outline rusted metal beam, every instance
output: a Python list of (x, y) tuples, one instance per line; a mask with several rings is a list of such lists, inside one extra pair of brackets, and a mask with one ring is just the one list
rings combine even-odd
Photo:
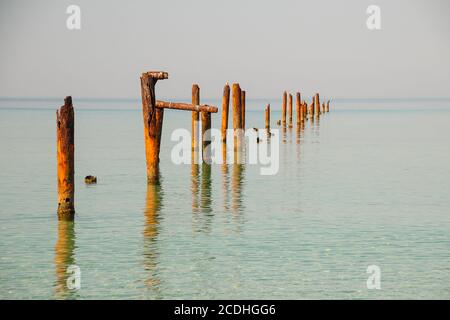
[(169, 79), (168, 78), (168, 74), (167, 72), (157, 71), (148, 71), (150, 72), (146, 72), (142, 73), (142, 76), (145, 77), (151, 78), (157, 80)]
[(212, 113), (216, 113), (218, 112), (218, 108), (214, 106), (206, 105), (196, 105), (187, 103), (169, 102), (158, 100), (156, 102), (156, 108), (161, 109), (173, 109), (189, 111), (206, 112)]

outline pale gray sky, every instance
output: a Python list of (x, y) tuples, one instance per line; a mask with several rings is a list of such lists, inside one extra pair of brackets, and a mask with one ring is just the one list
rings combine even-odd
[[(0, 97), (63, 97), (68, 94), (81, 98), (140, 98), (139, 77), (142, 71), (161, 70), (169, 72), (169, 79), (158, 83), (157, 96), (167, 98), (189, 98), (192, 83), (199, 83), (204, 98), (219, 98), (225, 81), (238, 82), (247, 90), (249, 98), (271, 98), (280, 96), (283, 90), (302, 91), (307, 95), (318, 91), (329, 97), (381, 98), (404, 97), (450, 97), (450, 1), (444, 0), (342, 0), (314, 1), (284, 0), (270, 1), (220, 0), (108, 1), (76, 0), (40, 1), (0, 0)], [(71, 3), (81, 6), (82, 30), (72, 32), (66, 28), (66, 9)], [(381, 6), (381, 31), (371, 31), (366, 28), (366, 9), (371, 3)]]

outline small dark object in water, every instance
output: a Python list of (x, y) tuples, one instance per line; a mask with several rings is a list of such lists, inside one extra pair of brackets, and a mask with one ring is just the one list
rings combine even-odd
[(281, 124), (281, 120), (277, 120), (277, 126), (280, 126)]
[(257, 132), (258, 132), (258, 128), (253, 127), (253, 130)]
[(96, 184), (97, 182), (97, 177), (89, 175), (85, 177), (85, 183), (88, 184)]
[(256, 142), (259, 143), (260, 143), (260, 139), (261, 138), (257, 137)]

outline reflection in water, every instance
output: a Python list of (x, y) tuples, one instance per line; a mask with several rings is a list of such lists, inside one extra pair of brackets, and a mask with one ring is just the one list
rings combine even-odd
[(222, 177), (223, 181), (222, 180), (223, 198), (223, 205), (224, 211), (228, 211), (229, 209), (229, 183), (229, 172), (228, 165), (225, 163), (224, 162), (221, 166)]
[(56, 272), (55, 295), (55, 299), (74, 299), (78, 297), (77, 290), (70, 290), (67, 285), (67, 279), (71, 274), (66, 272), (68, 267), (76, 264), (74, 250), (76, 249), (75, 244), (76, 237), (74, 227), (74, 221), (58, 221), (58, 236), (55, 248), (55, 268)]
[(318, 115), (317, 114), (316, 119), (314, 125), (314, 127), (312, 129), (314, 133), (314, 135), (318, 137), (320, 132), (320, 116)]
[(200, 202), (200, 210), (201, 208), (203, 227), (200, 229), (206, 232), (210, 232), (213, 215), (212, 204), (212, 193), (211, 186), (212, 188), (211, 169), (211, 165), (204, 163), (202, 165), (201, 187)]
[(192, 209), (194, 213), (198, 213), (199, 209), (199, 165), (196, 163), (192, 162), (191, 167), (191, 182), (192, 202)]
[(145, 218), (145, 224), (143, 232), (144, 240), (144, 249), (143, 253), (145, 269), (147, 273), (147, 277), (145, 281), (146, 287), (155, 291), (158, 293), (160, 286), (160, 279), (158, 278), (157, 261), (159, 254), (157, 245), (158, 229), (160, 222), (160, 212), (162, 208), (162, 200), (163, 196), (160, 184), (147, 184), (146, 204), (144, 212)]
[(298, 125), (297, 123), (296, 136), (296, 155), (297, 161), (299, 161), (301, 157), (301, 149), (303, 141), (302, 140), (304, 139), (300, 138), (304, 135), (305, 123), (305, 121), (301, 121)]
[(283, 143), (286, 143), (287, 139), (287, 130), (286, 126), (282, 126), (282, 139)]
[(243, 210), (244, 209), (243, 205), (242, 192), (244, 178), (245, 168), (244, 164), (236, 164), (236, 163), (231, 166), (233, 167), (231, 183), (232, 198), (232, 202), (231, 207), (234, 217), (238, 218)]
[(212, 209), (211, 202), (212, 204), (211, 191), (212, 180), (211, 177), (211, 165), (209, 164), (203, 163), (202, 165), (201, 188), (201, 212), (207, 214), (211, 214), (212, 210)]
[[(193, 228), (194, 232), (209, 232), (211, 228), (211, 224), (213, 215), (212, 204), (212, 188), (211, 169), (211, 165), (204, 163), (201, 166), (201, 179), (199, 179), (199, 164), (196, 167), (192, 166), (191, 175), (192, 206), (193, 218)], [(199, 186), (201, 182), (200, 191), (199, 195)]]
[(227, 150), (226, 143), (222, 143), (222, 162), (221, 169), (223, 181), (222, 183), (223, 193), (223, 200), (224, 198), (223, 207), (226, 212), (229, 208), (229, 194), (228, 190), (229, 186), (229, 173), (227, 161)]
[(299, 144), (300, 142), (300, 140), (302, 128), (303, 121), (299, 123), (297, 123), (296, 130), (296, 143)]

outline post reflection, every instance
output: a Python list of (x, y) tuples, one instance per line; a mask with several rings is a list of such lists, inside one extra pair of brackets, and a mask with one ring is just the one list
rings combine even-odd
[(300, 121), (302, 122), (297, 123), (296, 130), (296, 144), (300, 144), (301, 138), (302, 134), (303, 136), (304, 128), (304, 121)]
[(226, 144), (222, 144), (222, 162), (221, 169), (222, 177), (222, 181), (223, 207), (224, 211), (228, 211), (229, 209), (229, 168), (227, 162)]
[(296, 133), (296, 152), (297, 160), (300, 160), (301, 156), (302, 138), (302, 136), (304, 136), (305, 125), (305, 121), (301, 121), (301, 122), (297, 124)]
[(313, 128), (315, 136), (319, 136), (320, 132), (320, 117), (318, 114), (315, 120), (314, 127), (315, 128)]
[(239, 218), (241, 212), (244, 210), (242, 192), (244, 179), (245, 169), (245, 165), (243, 164), (234, 163), (232, 166), (231, 189), (231, 209), (234, 217)]
[(55, 248), (55, 259), (54, 257), (56, 274), (55, 291), (55, 299), (74, 299), (78, 297), (78, 294), (76, 290), (71, 290), (67, 284), (67, 280), (71, 274), (67, 272), (68, 266), (76, 265), (75, 253), (76, 245), (75, 247), (76, 238), (74, 226), (75, 225), (74, 221), (64, 221), (60, 220), (58, 223), (58, 236)]
[[(211, 169), (211, 165), (204, 163), (201, 166), (197, 165), (195, 168), (192, 164), (191, 177), (192, 208), (193, 230), (195, 232), (208, 232), (211, 230), (211, 226), (213, 214), (212, 201), (212, 188)], [(199, 171), (201, 167), (201, 176)]]
[(209, 164), (203, 163), (202, 166), (201, 182), (200, 205), (200, 210), (202, 214), (203, 226), (203, 231), (209, 232), (211, 228), (211, 224), (213, 215), (212, 204), (212, 192), (211, 165)]
[(159, 293), (160, 285), (160, 280), (158, 276), (158, 259), (159, 255), (157, 243), (159, 232), (160, 218), (160, 214), (163, 204), (162, 205), (163, 194), (160, 184), (147, 184), (146, 203), (144, 211), (145, 221), (143, 233), (144, 239), (143, 253), (144, 261), (144, 266), (146, 273), (145, 285), (149, 289)]
[[(191, 161), (191, 181), (192, 203), (192, 209), (194, 213), (198, 213), (199, 209), (199, 184), (200, 170), (198, 162)], [(196, 156), (194, 151), (193, 150), (192, 157), (194, 159), (199, 156)]]

